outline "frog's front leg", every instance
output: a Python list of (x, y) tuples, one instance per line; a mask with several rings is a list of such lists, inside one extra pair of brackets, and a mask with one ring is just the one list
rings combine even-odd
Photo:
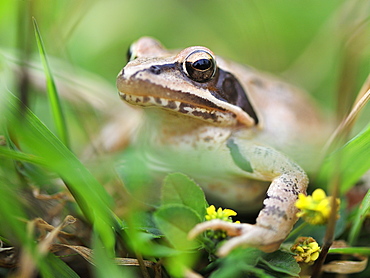
[(246, 143), (246, 140), (233, 138), (229, 140), (227, 145), (235, 163), (238, 167), (246, 171), (250, 178), (261, 180), (272, 181), (267, 192), (267, 198), (263, 201), (264, 207), (260, 212), (254, 225), (242, 223), (243, 224), (231, 223), (219, 220), (208, 221), (197, 225), (189, 234), (189, 238), (193, 238), (198, 234), (209, 229), (215, 230), (220, 229), (225, 230), (229, 236), (235, 236), (222, 245), (218, 252), (219, 256), (225, 256), (233, 249), (239, 246), (247, 246), (256, 247), (266, 252), (272, 252), (278, 249), (291, 230), (297, 219), (296, 215), (297, 211), (295, 204), (299, 193), (305, 193), (308, 183), (308, 179), (305, 173), (299, 166), (284, 155), (277, 151), (268, 147)]

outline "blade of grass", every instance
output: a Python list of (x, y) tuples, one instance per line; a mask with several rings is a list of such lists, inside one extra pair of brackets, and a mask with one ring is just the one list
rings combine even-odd
[(341, 254), (358, 254), (363, 255), (370, 256), (370, 248), (368, 247), (346, 247), (344, 248), (331, 248), (328, 253)]
[(366, 85), (360, 90), (365, 90), (365, 92), (360, 91), (359, 96), (351, 111), (341, 124), (333, 135), (326, 148), (325, 154), (330, 147), (336, 149), (327, 159), (320, 170), (319, 180), (324, 184), (328, 184), (331, 197), (332, 195), (331, 206), (332, 210), (329, 218), (321, 252), (312, 272), (312, 277), (315, 278), (321, 276), (322, 267), (330, 247), (334, 239), (334, 232), (336, 220), (336, 207), (337, 205), (335, 200), (339, 195), (340, 190), (343, 192), (356, 182), (364, 173), (370, 169), (370, 161), (368, 158), (370, 154), (369, 141), (370, 143), (370, 124), (365, 131), (361, 133), (344, 145), (347, 140), (356, 118), (368, 102), (370, 98), (370, 89)]
[(70, 278), (79, 278), (80, 276), (75, 272), (64, 262), (53, 254), (49, 253), (44, 259), (46, 263), (40, 266), (40, 270), (43, 277), (51, 277)]
[(333, 170), (336, 166), (336, 162), (340, 157), (341, 161), (340, 167), (341, 177), (341, 185), (340, 190), (342, 194), (347, 191), (361, 178), (364, 173), (370, 169), (370, 124), (365, 129), (341, 148), (330, 155), (324, 162), (320, 171), (320, 174), (318, 179), (321, 184), (327, 184)]
[(60, 175), (86, 217), (95, 227), (104, 241), (106, 247), (112, 251), (115, 243), (112, 227), (119, 231), (120, 225), (116, 217), (110, 209), (112, 202), (111, 198), (103, 187), (87, 169), (63, 143), (28, 109), (22, 112), (19, 99), (9, 92), (6, 99), (6, 118), (8, 126), (16, 136), (22, 148), (47, 162), (48, 169), (55, 172)]
[[(27, 224), (28, 216), (26, 212), (27, 209), (24, 205), (24, 203), (20, 194), (21, 190), (18, 184), (13, 183), (11, 179), (9, 179), (9, 174), (13, 170), (4, 166), (0, 171), (0, 194), (1, 198), (0, 205), (0, 232), (6, 242), (14, 246), (18, 246), (16, 249), (22, 254), (27, 255), (32, 262), (28, 261), (26, 266), (35, 263), (44, 275), (45, 272), (49, 273), (53, 272), (55, 275), (47, 275), (42, 277), (56, 277), (57, 268), (63, 271), (63, 274), (57, 275), (57, 277), (75, 277), (71, 269), (61, 261), (55, 258), (53, 262), (52, 262), (47, 258), (40, 256), (34, 236), (27, 228)], [(18, 266), (19, 268), (19, 260), (17, 260)], [(30, 273), (30, 268), (28, 273)]]
[(370, 161), (368, 158), (370, 154), (370, 126), (369, 126), (342, 147), (342, 145), (337, 142), (346, 142), (352, 128), (356, 120), (370, 100), (370, 74), (367, 78), (359, 92), (350, 112), (342, 121), (329, 139), (324, 148), (323, 154), (328, 154), (330, 150), (336, 150), (329, 155), (327, 155), (319, 174), (319, 181), (325, 184), (327, 184), (331, 174), (336, 166), (336, 161), (341, 160), (341, 192), (344, 192), (350, 188), (366, 171), (370, 169)]
[(1, 228), (0, 226), (1, 235), (6, 237), (10, 240), (18, 243), (22, 243), (23, 246), (28, 246), (33, 245), (31, 240), (27, 233), (26, 224), (23, 220), (27, 217), (23, 206), (20, 200), (17, 195), (17, 191), (13, 189), (17, 188), (17, 185), (12, 183), (7, 177), (6, 175), (9, 174), (9, 169), (6, 169), (7, 171), (3, 173), (0, 170), (0, 192), (1, 196), (0, 209), (0, 214)]
[[(369, 190), (363, 200), (355, 216), (355, 218), (349, 233), (349, 244), (351, 245), (355, 244), (361, 229), (363, 223), (366, 218), (367, 214), (369, 214), (370, 212), (370, 190)], [(370, 256), (370, 252), (369, 250), (369, 254)]]
[(42, 64), (43, 64), (44, 71), (46, 78), (48, 95), (53, 117), (58, 136), (63, 143), (69, 148), (69, 140), (65, 118), (63, 112), (57, 90), (54, 80), (47, 58), (44, 45), (42, 39), (37, 23), (35, 18), (33, 18), (33, 22), (37, 44)]
[(370, 99), (370, 74), (369, 74), (366, 81), (365, 81), (364, 85), (361, 89), (353, 106), (350, 112), (347, 116), (339, 125), (333, 133), (331, 137), (329, 139), (324, 148), (325, 152), (331, 148), (334, 141), (345, 133), (349, 133), (349, 131), (353, 126), (360, 113), (366, 105), (367, 104), (369, 103)]
[(93, 255), (95, 268), (93, 267), (94, 277), (100, 278), (119, 277), (124, 277), (131, 278), (135, 277), (130, 268), (126, 267), (118, 266), (112, 258), (108, 256), (106, 250), (103, 245), (101, 238), (97, 237), (95, 232), (92, 239), (93, 248), (94, 246), (94, 251)]
[(0, 147), (0, 156), (20, 161), (22, 161), (37, 164), (45, 166), (47, 166), (47, 162), (41, 158), (36, 156), (31, 155), (16, 151), (9, 149), (5, 147)]

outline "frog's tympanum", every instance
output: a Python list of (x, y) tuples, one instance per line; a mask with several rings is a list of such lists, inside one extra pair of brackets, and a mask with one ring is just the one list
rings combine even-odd
[(202, 187), (209, 198), (218, 204), (242, 212), (253, 211), (262, 207), (255, 224), (237, 224), (215, 220), (202, 223), (196, 226), (190, 234), (194, 236), (207, 229), (225, 229), (232, 238), (221, 247), (219, 254), (224, 255), (237, 246), (253, 246), (268, 252), (276, 250), (291, 230), (297, 219), (295, 204), (299, 193), (305, 193), (308, 183), (306, 172), (312, 170), (324, 130), (324, 125), (309, 97), (296, 88), (273, 77), (214, 55), (208, 48), (197, 46), (178, 51), (170, 51), (162, 47), (159, 42), (151, 38), (143, 37), (131, 46), (129, 53), (129, 61), (117, 77), (117, 85), (121, 98), (128, 103), (143, 108), (144, 114), (143, 121), (135, 135), (132, 143), (142, 157), (142, 162), (154, 175), (163, 176), (171, 172), (182, 172), (192, 178)]

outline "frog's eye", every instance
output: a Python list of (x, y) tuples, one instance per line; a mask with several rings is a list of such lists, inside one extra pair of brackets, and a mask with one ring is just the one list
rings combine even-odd
[(126, 55), (127, 63), (136, 59), (137, 58), (137, 54), (135, 50), (134, 45), (131, 45), (128, 49)]
[(185, 72), (188, 77), (193, 80), (201, 83), (206, 82), (213, 78), (215, 74), (216, 70), (216, 63), (215, 59), (212, 54), (204, 50), (196, 50), (188, 55), (184, 61), (183, 66)]

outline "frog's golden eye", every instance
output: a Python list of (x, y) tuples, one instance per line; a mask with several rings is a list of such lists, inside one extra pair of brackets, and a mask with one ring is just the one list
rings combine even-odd
[(196, 50), (188, 55), (184, 61), (183, 66), (185, 72), (188, 77), (193, 80), (201, 83), (206, 82), (213, 78), (215, 74), (216, 70), (216, 62), (212, 54), (204, 50)]

